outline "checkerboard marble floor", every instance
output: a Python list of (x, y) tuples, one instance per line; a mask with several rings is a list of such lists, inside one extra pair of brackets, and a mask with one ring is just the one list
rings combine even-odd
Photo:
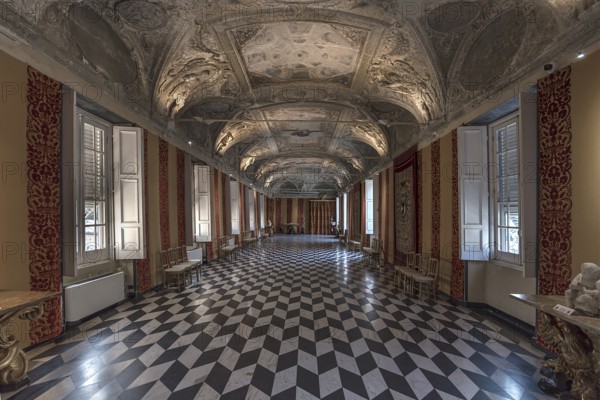
[(235, 261), (218, 260), (203, 266), (201, 283), (181, 293), (151, 293), (121, 305), (69, 330), (59, 340), (31, 349), (28, 354), (31, 360), (30, 385), (15, 393), (4, 393), (1, 398), (28, 399), (269, 399), (549, 399), (537, 389), (539, 359), (544, 355), (526, 341), (502, 335), (498, 326), (476, 314), (441, 300), (421, 301), (407, 297), (394, 287), (391, 271), (370, 266), (358, 252), (349, 252), (330, 236), (280, 235), (241, 252)]

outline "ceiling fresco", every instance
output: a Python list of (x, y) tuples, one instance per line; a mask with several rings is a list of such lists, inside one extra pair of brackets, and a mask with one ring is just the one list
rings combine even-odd
[(393, 158), (422, 141), (426, 141), (488, 98), (492, 91), (504, 90), (566, 52), (574, 52), (600, 40), (600, 5), (594, 0), (453, 1), (325, 0), (95, 0), (51, 2), (36, 0), (14, 0), (3, 4), (11, 18), (3, 18), (0, 28), (14, 47), (34, 48), (55, 62), (57, 67), (98, 88), (105, 98), (95, 98), (80, 87), (73, 88), (117, 114), (136, 115), (162, 137), (190, 152), (196, 159), (207, 163), (274, 197), (332, 197), (391, 164)]

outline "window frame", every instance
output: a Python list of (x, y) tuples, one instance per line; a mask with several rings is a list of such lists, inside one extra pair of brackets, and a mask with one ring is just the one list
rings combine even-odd
[[(523, 175), (521, 155), (521, 139), (520, 112), (516, 111), (489, 124), (490, 140), (490, 158), (491, 162), (489, 170), (490, 212), (490, 237), (492, 241), (491, 252), (491, 260), (513, 268), (523, 269), (523, 207), (521, 181)], [(516, 150), (516, 166), (501, 178), (498, 174), (500, 170), (500, 164), (498, 148), (498, 132), (514, 124), (516, 128), (515, 148), (507, 151)], [(518, 238), (518, 253), (501, 250), (502, 242), (500, 230), (516, 229)], [(500, 201), (499, 196), (500, 190), (499, 185), (502, 179), (509, 179), (516, 178), (516, 188), (517, 192), (516, 199), (511, 198), (507, 201)], [(499, 213), (503, 203), (507, 203), (509, 215), (512, 207), (516, 207), (518, 218), (518, 224), (515, 228), (507, 224), (501, 224)], [(506, 150), (503, 154), (507, 154)]]
[[(79, 172), (76, 178), (78, 182), (76, 193), (75, 206), (76, 211), (75, 228), (77, 242), (76, 251), (76, 266), (78, 270), (99, 264), (113, 261), (112, 243), (114, 243), (113, 230), (113, 207), (112, 156), (112, 137), (113, 125), (106, 121), (82, 109), (76, 108), (77, 120), (77, 129), (75, 130), (79, 161)], [(105, 182), (104, 195), (105, 208), (104, 223), (104, 237), (105, 245), (104, 249), (85, 250), (86, 234), (85, 201), (85, 173), (87, 168), (84, 155), (84, 124), (89, 124), (96, 129), (100, 127), (104, 130), (103, 146), (104, 150), (104, 178)], [(101, 224), (94, 224), (95, 228)]]
[(344, 231), (349, 229), (348, 224), (348, 219), (349, 221), (348, 214), (348, 192), (344, 192), (342, 196), (342, 200), (343, 216), (342, 215), (343, 221), (343, 227)]
[(370, 235), (374, 235), (374, 223), (375, 219), (374, 208), (374, 179), (366, 179), (365, 182), (365, 234)]

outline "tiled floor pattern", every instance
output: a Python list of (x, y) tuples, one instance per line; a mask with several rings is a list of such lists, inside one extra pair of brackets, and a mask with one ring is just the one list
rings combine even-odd
[(394, 288), (391, 274), (368, 265), (357, 252), (347, 252), (331, 236), (281, 235), (241, 252), (235, 261), (216, 261), (204, 266), (200, 285), (180, 293), (152, 293), (122, 305), (70, 330), (57, 341), (30, 350), (32, 384), (16, 393), (3, 394), (2, 398), (31, 399), (238, 399), (547, 399), (536, 386), (540, 352), (526, 342), (519, 343), (498, 333), (497, 326), (466, 310), (443, 301), (420, 301), (406, 297)]

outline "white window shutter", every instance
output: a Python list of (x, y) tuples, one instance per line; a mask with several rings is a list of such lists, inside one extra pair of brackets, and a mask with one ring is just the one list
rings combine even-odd
[(366, 234), (373, 234), (374, 230), (374, 215), (373, 210), (374, 206), (373, 185), (373, 180), (370, 179), (365, 181), (365, 187), (366, 209)]
[(81, 215), (79, 190), (80, 178), (80, 157), (79, 150), (80, 146), (76, 107), (76, 96), (75, 91), (65, 86), (63, 94), (63, 103), (62, 126), (63, 130), (61, 154), (62, 158), (61, 204), (62, 228), (62, 246), (63, 276), (75, 277), (77, 273), (78, 234), (76, 226)]
[(119, 260), (130, 259), (145, 259), (144, 216), (144, 182), (143, 177), (144, 169), (143, 146), (143, 133), (142, 128), (114, 126), (113, 133), (114, 215), (115, 249), (115, 258)]
[(537, 173), (538, 169), (537, 116), (537, 93), (522, 92), (520, 96), (520, 127), (521, 183), (520, 217), (522, 221), (521, 225), (522, 233), (521, 237), (523, 242), (522, 249), (522, 257), (524, 269), (523, 273), (525, 278), (535, 278), (537, 274), (537, 252), (538, 220), (537, 215), (538, 193), (537, 189), (538, 185)]
[(196, 242), (211, 242), (211, 218), (210, 195), (209, 166), (203, 165), (194, 165), (194, 208), (195, 228), (194, 237)]
[(466, 260), (485, 261), (489, 259), (490, 248), (489, 241), (489, 207), (488, 166), (488, 142), (486, 126), (467, 126), (458, 128), (458, 153), (460, 212), (460, 258)]
[(254, 190), (250, 188), (247, 188), (247, 194), (248, 216), (248, 230), (255, 230), (255, 207), (254, 194)]
[(230, 183), (230, 194), (231, 216), (231, 234), (240, 234), (240, 223), (239, 200), (239, 186), (237, 181), (231, 180)]
[(260, 222), (260, 228), (263, 229), (265, 228), (265, 198), (264, 194), (259, 194), (259, 202)]

